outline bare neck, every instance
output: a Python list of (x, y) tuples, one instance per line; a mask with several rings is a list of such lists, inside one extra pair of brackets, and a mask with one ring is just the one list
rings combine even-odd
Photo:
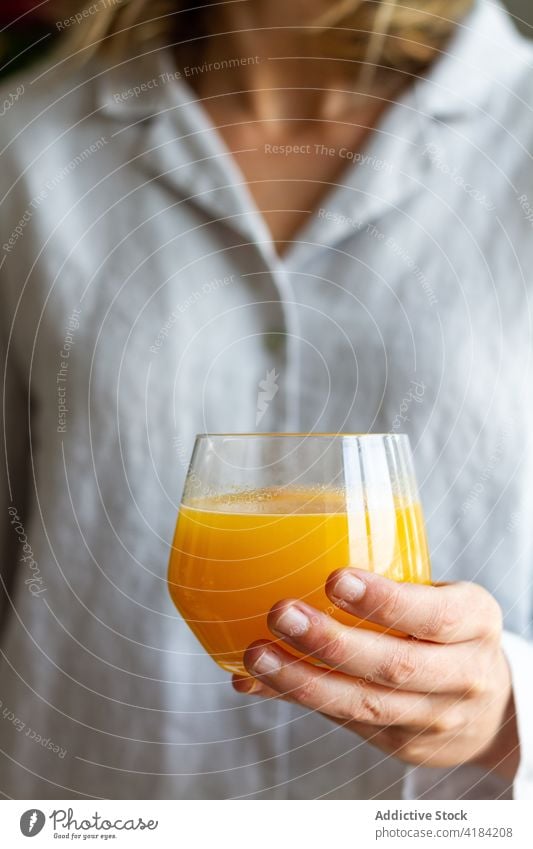
[[(246, 0), (220, 6), (209, 18), (210, 32), (205, 44), (204, 60), (209, 68), (222, 66), (221, 70), (199, 75), (192, 83), (203, 98), (223, 97), (232, 99), (233, 107), (256, 120), (269, 122), (287, 119), (316, 120), (338, 120), (356, 109), (367, 115), (370, 124), (374, 112), (379, 113), (379, 106), (368, 89), (361, 90), (353, 63), (320, 55), (320, 48), (314, 23), (324, 10), (324, 0)], [(402, 87), (399, 79), (391, 78), (380, 88), (381, 96), (392, 97)]]

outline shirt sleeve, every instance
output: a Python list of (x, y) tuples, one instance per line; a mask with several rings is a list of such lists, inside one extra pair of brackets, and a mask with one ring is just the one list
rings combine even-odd
[(533, 695), (533, 642), (506, 630), (501, 641), (511, 670), (520, 745), (520, 763), (514, 782), (510, 783), (493, 772), (469, 764), (447, 769), (418, 767), (410, 768), (405, 773), (403, 793), (404, 799), (482, 799), (486, 800), (501, 799), (532, 800), (533, 796)]
[(19, 551), (19, 539), (14, 526), (18, 517), (22, 522), (26, 509), (28, 458), (27, 397), (19, 371), (16, 366), (12, 348), (9, 343), (9, 325), (4, 282), (0, 272), (0, 384), (1, 388), (0, 439), (1, 444), (0, 457), (0, 635), (9, 612), (10, 602)]

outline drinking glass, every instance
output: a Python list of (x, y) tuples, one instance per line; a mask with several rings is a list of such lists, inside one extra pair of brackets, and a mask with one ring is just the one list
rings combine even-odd
[(346, 624), (384, 630), (369, 621), (357, 619), (333, 605), (325, 594), (325, 580), (335, 569), (351, 566), (375, 572), (400, 582), (431, 583), (430, 561), (408, 436), (401, 434), (201, 434), (196, 439), (182, 498), (169, 564), (169, 589), (174, 603), (204, 648), (223, 669), (245, 675), (243, 652), (250, 643), (261, 638), (274, 639), (267, 625), (267, 613), (274, 603), (285, 598), (300, 599)]

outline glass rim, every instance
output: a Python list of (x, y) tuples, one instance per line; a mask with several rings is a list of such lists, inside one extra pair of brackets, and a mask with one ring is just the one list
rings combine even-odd
[(395, 438), (409, 439), (409, 434), (402, 432), (365, 433), (321, 432), (265, 432), (261, 433), (247, 432), (204, 432), (195, 434), (195, 439), (234, 438), (256, 438), (260, 439), (281, 438), (338, 439), (371, 439), (388, 437)]

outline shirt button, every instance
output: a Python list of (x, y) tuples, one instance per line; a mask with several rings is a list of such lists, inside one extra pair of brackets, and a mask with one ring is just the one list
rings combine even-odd
[(272, 354), (277, 354), (284, 347), (286, 335), (285, 334), (285, 330), (281, 329), (279, 330), (275, 330), (265, 333), (263, 339), (265, 348)]

